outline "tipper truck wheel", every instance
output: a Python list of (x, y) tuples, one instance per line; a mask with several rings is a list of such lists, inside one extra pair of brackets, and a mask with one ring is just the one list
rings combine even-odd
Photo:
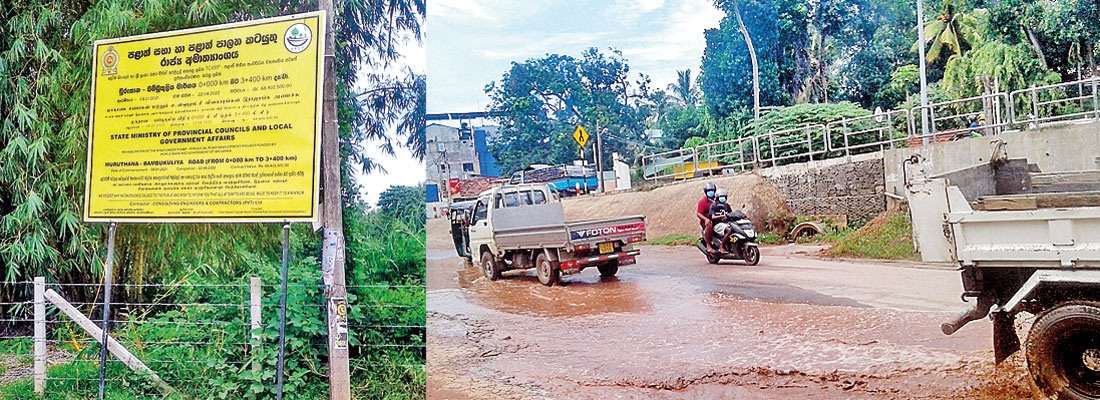
[(492, 281), (498, 280), (501, 276), (502, 272), (502, 268), (500, 267), (492, 253), (487, 251), (482, 253), (481, 260), (481, 264), (484, 276), (488, 279)]
[(535, 266), (539, 281), (546, 286), (552, 286), (559, 282), (561, 272), (559, 266), (549, 260), (545, 253), (537, 255)]
[(597, 267), (602, 277), (610, 277), (616, 275), (618, 270), (619, 264), (618, 260), (612, 260), (608, 262)]
[(1026, 353), (1029, 372), (1036, 387), (1045, 396), (1061, 400), (1091, 400), (1100, 399), (1100, 303), (1092, 302), (1063, 304), (1043, 313), (1033, 325), (1028, 337)]

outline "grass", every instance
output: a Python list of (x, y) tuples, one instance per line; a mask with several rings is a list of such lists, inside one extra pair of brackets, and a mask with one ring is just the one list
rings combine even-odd
[(764, 244), (783, 244), (788, 243), (784, 236), (778, 233), (769, 231), (760, 233), (757, 238), (757, 242)]
[(845, 235), (837, 240), (833, 246), (825, 251), (829, 255), (835, 257), (868, 258), (919, 261), (920, 257), (916, 252), (912, 240), (912, 230), (906, 209), (887, 210), (858, 230)]
[(847, 236), (857, 231), (856, 229), (839, 230), (833, 229), (829, 229), (825, 232), (810, 236), (803, 236), (796, 239), (796, 243), (830, 243), (835, 244)]
[(640, 244), (651, 245), (689, 246), (694, 245), (698, 241), (697, 237), (686, 235), (677, 235), (669, 235), (652, 238), (646, 238), (648, 239)]
[[(674, 234), (654, 238), (650, 238), (639, 244), (646, 245), (690, 246), (694, 246), (698, 242), (698, 237), (686, 235), (678, 235)], [(772, 232), (761, 232), (757, 238), (757, 242), (765, 244), (783, 244), (787, 242), (780, 234)]]

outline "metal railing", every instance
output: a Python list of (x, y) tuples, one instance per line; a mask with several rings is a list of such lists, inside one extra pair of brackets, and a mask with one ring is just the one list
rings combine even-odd
[[(1100, 76), (1082, 80), (1019, 90), (1008, 93), (1001, 92), (858, 117), (841, 119), (822, 125), (814, 125), (703, 144), (695, 147), (645, 155), (641, 158), (644, 178), (648, 180), (669, 179), (686, 179), (720, 170), (742, 171), (756, 167), (766, 167), (861, 154), (912, 145), (920, 145), (924, 140), (933, 141), (955, 140), (977, 135), (985, 136), (1002, 134), (1007, 131), (1088, 120), (1100, 120)], [(927, 120), (928, 132), (924, 132), (922, 113)]]
[[(983, 136), (999, 134), (1012, 126), (1011, 117), (1012, 113), (1007, 93), (990, 94), (914, 107), (910, 112), (909, 118), (913, 127), (911, 137), (915, 139), (922, 139), (926, 137), (932, 140), (944, 137), (953, 138), (977, 133)], [(924, 135), (920, 117), (923, 112), (927, 113), (929, 128), (928, 134)], [(985, 117), (985, 121), (973, 127), (974, 121), (978, 121), (981, 117)]]
[(1100, 118), (1100, 103), (1097, 90), (1100, 85), (1100, 78), (1090, 78), (1083, 80), (1024, 89), (1014, 91), (1009, 94), (1010, 102), (1015, 112), (1011, 121), (1016, 124), (1028, 124), (1041, 125), (1080, 119), (1095, 119)]
[(887, 148), (894, 148), (897, 143), (905, 141), (912, 134), (911, 111), (902, 109), (884, 113), (833, 121), (826, 124), (827, 147), (830, 152), (837, 156), (841, 151), (845, 157), (869, 151), (881, 151)]

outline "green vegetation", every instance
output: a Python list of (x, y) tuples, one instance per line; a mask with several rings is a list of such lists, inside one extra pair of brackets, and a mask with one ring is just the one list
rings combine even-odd
[(787, 243), (787, 241), (783, 234), (770, 231), (765, 232), (761, 232), (758, 236), (757, 241), (764, 244), (783, 244)]
[(653, 238), (648, 238), (640, 244), (645, 245), (661, 245), (678, 246), (682, 245), (687, 246), (695, 245), (699, 238), (687, 235), (680, 235), (674, 234)]
[[(536, 163), (564, 164), (580, 157), (572, 133), (578, 125), (583, 125), (591, 136), (589, 144), (596, 141), (597, 124), (607, 137), (623, 138), (628, 141), (640, 138), (648, 112), (646, 89), (632, 84), (629, 69), (620, 52), (614, 51), (609, 55), (601, 53), (595, 48), (589, 48), (579, 59), (568, 55), (552, 54), (542, 58), (513, 63), (499, 82), (490, 82), (485, 89), (491, 100), (490, 111), (502, 112), (500, 134), (489, 150), (501, 164), (505, 176), (515, 171)], [(627, 147), (623, 140), (604, 140), (603, 153), (619, 152), (625, 159), (632, 159), (637, 149)], [(585, 147), (590, 156), (593, 144)], [(605, 168), (612, 166), (608, 155)]]
[(908, 260), (920, 260), (919, 255), (915, 250), (912, 239), (912, 230), (907, 211), (903, 210), (888, 210), (868, 223), (858, 230), (836, 238), (833, 246), (826, 251), (828, 255), (836, 257), (845, 257)]
[[(31, 294), (25, 282), (38, 275), (61, 284), (101, 282), (106, 226), (81, 224), (91, 70), (91, 43), (96, 40), (312, 11), (318, 4), (309, 0), (196, 2), (187, 0), (95, 1), (30, 0), (1, 3), (0, 18), (0, 307), (0, 318), (28, 318), (30, 309), (3, 305), (28, 300)], [(383, 66), (400, 65), (403, 40), (419, 41), (425, 2), (398, 0), (356, 1), (336, 0), (335, 62), (347, 268), (348, 294), (354, 392), (358, 398), (424, 398), (424, 188), (395, 188), (383, 194), (377, 209), (364, 204), (351, 167), (377, 172), (378, 164), (367, 155), (368, 146), (378, 146), (386, 153), (399, 145), (423, 156), (424, 77), (407, 71), (397, 75), (381, 71)], [(144, 323), (118, 323), (114, 332), (124, 344), (141, 349), (141, 359), (186, 361), (151, 365), (162, 377), (193, 381), (174, 385), (185, 398), (273, 398), (277, 292), (273, 286), (264, 289), (263, 347), (251, 351), (242, 320), (248, 316), (237, 307), (173, 306), (167, 304), (241, 304), (242, 295), (236, 286), (217, 290), (186, 285), (242, 285), (249, 276), (261, 276), (267, 286), (279, 282), (281, 231), (275, 225), (159, 225), (129, 224), (118, 227), (115, 282), (148, 285), (116, 289), (113, 302), (153, 305), (112, 308), (117, 319)], [(288, 398), (311, 399), (327, 397), (327, 347), (323, 297), (320, 290), (319, 235), (301, 223), (292, 230), (288, 303), (286, 376)], [(88, 339), (64, 323), (51, 326), (50, 339), (73, 343), (64, 349), (73, 360), (51, 367), (49, 377), (94, 378), (97, 345), (77, 342)], [(117, 362), (111, 364), (110, 398), (146, 398), (156, 391), (133, 378)], [(51, 381), (48, 398), (94, 398), (93, 381)], [(94, 286), (62, 286), (58, 292), (74, 303), (94, 303), (100, 291)], [(28, 378), (0, 386), (0, 398), (30, 398)], [(233, 323), (213, 330), (175, 323), (212, 320)], [(0, 337), (5, 331), (25, 332), (28, 327), (0, 321)], [(154, 345), (150, 342), (176, 342), (180, 345)], [(19, 345), (3, 341), (1, 349)]]
[[(715, 6), (726, 14), (717, 28), (704, 30), (706, 45), (695, 75), (690, 68), (677, 71), (677, 80), (663, 89), (650, 88), (644, 73), (636, 86), (628, 80), (629, 64), (615, 49), (610, 57), (590, 48), (579, 58), (556, 54), (514, 63), (501, 79), (485, 87), (493, 101), (492, 110), (506, 113), (499, 118), (504, 134), (490, 149), (507, 170), (521, 169), (533, 163), (566, 163), (578, 158), (570, 133), (578, 123), (591, 128), (597, 120), (611, 131), (604, 143), (637, 165), (637, 154), (692, 147), (699, 144), (746, 137), (871, 114), (873, 110), (901, 110), (919, 106), (918, 50), (922, 45), (927, 51), (928, 97), (935, 103), (1074, 80), (1094, 75), (1100, 55), (1100, 2), (1079, 0), (925, 0), (924, 21), (917, 22), (913, 0), (714, 0)], [(747, 43), (736, 20), (739, 12), (759, 60), (760, 119), (753, 120), (753, 76)], [(945, 107), (956, 113), (977, 113), (983, 111), (975, 102)], [(786, 153), (806, 152), (781, 137), (775, 147)], [(969, 126), (963, 118), (936, 123), (939, 130)], [(851, 146), (878, 140), (865, 133), (848, 138)], [(845, 128), (852, 132), (862, 132), (875, 122), (867, 121)], [(926, 43), (915, 43), (918, 25), (926, 34)], [(1019, 99), (1018, 109), (1031, 109), (1030, 99)], [(649, 130), (661, 130), (660, 139), (644, 135)], [(898, 118), (897, 131), (908, 132), (905, 122)], [(815, 149), (825, 138), (813, 137)], [(535, 147), (547, 149), (536, 154), (528, 150)], [(737, 148), (726, 148), (726, 154), (738, 153)], [(732, 163), (735, 159), (706, 160)]]
[[(421, 208), (406, 206), (422, 201), (425, 191), (423, 187), (395, 187), (381, 195), (390, 204), (404, 204), (369, 211), (361, 204), (347, 208), (345, 218), (347, 233), (347, 271), (353, 392), (357, 398), (423, 398), (426, 379), (424, 368), (425, 281), (424, 272), (424, 221)], [(241, 308), (196, 305), (183, 307), (165, 305), (130, 310), (132, 318), (144, 322), (118, 325), (113, 335), (146, 360), (157, 373), (182, 393), (174, 398), (266, 399), (273, 397), (278, 327), (278, 287), (281, 253), (276, 249), (240, 247), (236, 251), (243, 261), (242, 265), (213, 267), (224, 272), (233, 267), (236, 272), (221, 276), (194, 276), (177, 284), (204, 285), (248, 282), (246, 276), (260, 276), (265, 284), (263, 303), (264, 321), (260, 343), (251, 343)], [(327, 334), (320, 283), (319, 242), (307, 225), (292, 228), (286, 336), (286, 391), (288, 399), (313, 399), (327, 397)], [(72, 360), (49, 368), (49, 378), (84, 379), (79, 381), (49, 381), (46, 399), (93, 398), (97, 389), (99, 345), (83, 343), (90, 339), (68, 321), (52, 331), (50, 339), (58, 340), (63, 353), (72, 355)], [(183, 287), (165, 293), (161, 303), (240, 304), (246, 294), (241, 288)], [(117, 399), (145, 398), (157, 392), (118, 362), (108, 363), (108, 377), (123, 380), (109, 383), (108, 390)], [(32, 386), (29, 378), (0, 386), (0, 399), (22, 399)], [(0, 341), (0, 353), (28, 354), (32, 344), (29, 339)], [(177, 325), (173, 323), (218, 322), (216, 327)], [(132, 317), (136, 312), (149, 313), (145, 318)], [(27, 357), (20, 366), (28, 367), (32, 359)], [(254, 350), (250, 344), (263, 344)]]

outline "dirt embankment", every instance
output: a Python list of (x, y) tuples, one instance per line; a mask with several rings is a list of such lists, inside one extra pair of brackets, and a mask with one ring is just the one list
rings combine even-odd
[(642, 214), (646, 216), (647, 233), (651, 237), (674, 235), (698, 235), (698, 226), (695, 214), (696, 207), (703, 194), (702, 185), (708, 180), (729, 192), (728, 201), (735, 210), (745, 204), (745, 212), (761, 230), (769, 214), (778, 213), (791, 214), (785, 200), (775, 187), (762, 178), (754, 174), (743, 174), (731, 176), (717, 177), (706, 180), (695, 180), (667, 185), (648, 191), (636, 191), (567, 199), (564, 203), (566, 218), (572, 220)]

